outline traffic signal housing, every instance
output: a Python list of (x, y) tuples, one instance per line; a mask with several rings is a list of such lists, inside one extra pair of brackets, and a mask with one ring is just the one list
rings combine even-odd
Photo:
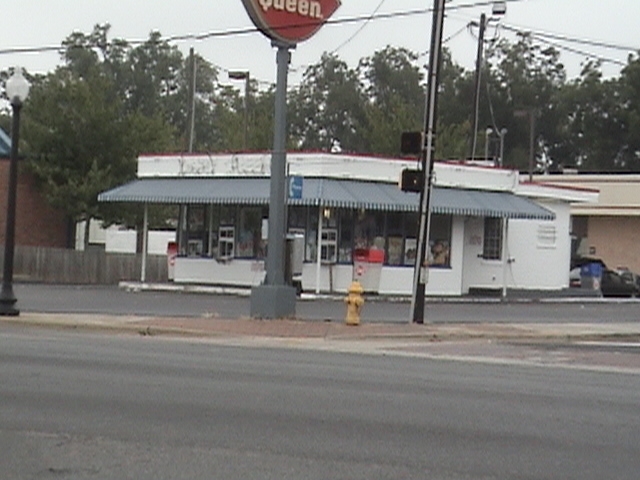
[(424, 132), (403, 132), (401, 136), (401, 154), (418, 154), (422, 152), (425, 143), (424, 138)]
[(422, 191), (424, 186), (424, 173), (422, 170), (412, 169), (402, 169), (401, 176), (399, 184), (401, 190), (407, 192), (416, 192), (418, 193)]

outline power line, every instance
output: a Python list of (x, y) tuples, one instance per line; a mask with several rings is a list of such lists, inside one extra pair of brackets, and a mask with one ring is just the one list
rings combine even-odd
[[(427, 14), (432, 12), (432, 8), (424, 8), (405, 11), (382, 13), (376, 13), (345, 18), (329, 19), (324, 25), (340, 25), (363, 22), (367, 23), (374, 20), (379, 20), (400, 18)], [(215, 38), (228, 37), (252, 34), (260, 31), (255, 27), (247, 27), (220, 31), (214, 31), (197, 34), (190, 33), (168, 36), (164, 40), (168, 42), (176, 42), (192, 40), (199, 41)], [(26, 47), (12, 47), (0, 49), (0, 55), (11, 54), (34, 53), (40, 53), (52, 51), (60, 51), (65, 49), (63, 45), (50, 46)], [(490, 5), (494, 4), (493, 0), (486, 0), (471, 3), (456, 5), (447, 6), (448, 11), (460, 10)], [(128, 44), (133, 46), (143, 44), (148, 40), (123, 40)], [(297, 28), (308, 25), (307, 22), (289, 26), (289, 28)], [(525, 1), (523, 0), (509, 0), (510, 3)]]
[(594, 40), (576, 38), (561, 34), (550, 33), (539, 31), (534, 31), (529, 29), (502, 24), (502, 28), (514, 32), (518, 32), (527, 31), (537, 36), (566, 42), (597, 47), (601, 48), (617, 50), (629, 52), (637, 52), (640, 48), (639, 46), (634, 47), (615, 44), (607, 42)]
[(531, 38), (548, 45), (568, 52), (596, 59), (604, 62), (613, 64), (624, 67), (628, 64), (620, 60), (607, 57), (573, 47), (567, 46), (552, 40), (557, 40), (580, 45), (593, 46), (604, 48), (614, 49), (629, 52), (637, 52), (638, 50), (634, 48), (603, 42), (569, 37), (569, 36), (523, 29), (503, 24), (501, 28), (516, 33), (524, 33), (529, 34)]
[[(638, 48), (608, 42), (578, 38), (562, 34), (543, 32), (501, 23), (501, 28), (513, 32), (521, 32), (526, 31), (539, 41), (573, 53), (596, 58), (600, 60), (624, 66), (626, 63), (596, 55), (592, 53), (555, 43), (552, 40), (565, 42), (594, 47), (631, 52), (637, 52)], [(342, 48), (353, 40), (371, 21), (376, 20), (394, 19), (427, 14), (432, 12), (432, 8), (417, 9), (383, 13), (377, 13), (386, 0), (382, 0), (372, 14), (362, 15), (345, 18), (331, 19), (327, 21), (325, 25), (341, 25), (364, 22), (362, 26), (350, 37), (337, 47), (334, 52)], [(188, 41), (202, 41), (213, 38), (221, 38), (253, 34), (259, 31), (256, 27), (249, 27), (218, 31), (214, 31), (197, 34), (179, 34), (166, 37), (163, 41), (168, 43)], [(57, 52), (61, 53), (68, 47), (61, 44), (56, 46), (18, 47), (12, 47), (0, 49), (0, 55)], [(448, 12), (493, 5), (494, 0), (486, 0), (456, 5), (447, 6)], [(149, 40), (124, 40), (128, 45), (135, 46), (144, 44)], [(448, 42), (470, 26), (468, 24), (447, 39)], [(525, 0), (506, 0), (510, 3), (520, 2)], [(292, 26), (293, 29), (303, 24)]]
[(373, 18), (384, 4), (386, 0), (381, 0), (377, 7), (376, 7), (371, 15), (368, 20), (363, 23), (353, 34), (337, 47), (333, 49), (331, 53), (335, 53), (348, 44), (356, 37), (357, 37)]
[(605, 57), (571, 47), (547, 40), (547, 39), (532, 35), (532, 38), (534, 38), (541, 42), (556, 48), (567, 51), (571, 53), (582, 55), (589, 57), (594, 58), (603, 62), (615, 64), (623, 67), (628, 65), (625, 62), (615, 59)]

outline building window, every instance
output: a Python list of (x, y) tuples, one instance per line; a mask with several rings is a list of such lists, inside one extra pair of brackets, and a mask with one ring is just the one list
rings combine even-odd
[(498, 218), (492, 218), (486, 217), (484, 220), (484, 231), (483, 254), (483, 258), (486, 260), (500, 260), (502, 257), (502, 219)]
[(338, 233), (337, 229), (328, 229), (322, 231), (321, 246), (321, 261), (328, 263), (336, 263), (337, 259), (337, 244)]
[(440, 215), (436, 214), (431, 216), (431, 221), (429, 239), (428, 262), (430, 266), (445, 268), (450, 267), (450, 253), (452, 225), (452, 215)]
[(402, 213), (392, 212), (387, 213), (387, 252), (386, 256), (387, 264), (395, 266), (402, 265), (403, 261), (404, 226), (403, 224), (404, 216)]
[(262, 207), (244, 207), (240, 209), (240, 217), (238, 234), (239, 236), (236, 248), (235, 256), (238, 258), (264, 258), (265, 247), (265, 243), (262, 239), (262, 220), (264, 213)]
[(234, 256), (235, 232), (235, 228), (230, 226), (229, 226), (219, 228), (218, 243), (218, 258), (222, 260), (228, 260), (233, 258)]
[(348, 264), (352, 262), (353, 232), (353, 210), (338, 210), (339, 220), (339, 243), (338, 262)]
[(181, 256), (199, 257), (208, 255), (207, 249), (209, 236), (208, 226), (209, 224), (209, 210), (207, 206), (203, 205), (185, 205), (180, 208), (180, 218), (178, 224), (178, 230), (179, 250)]

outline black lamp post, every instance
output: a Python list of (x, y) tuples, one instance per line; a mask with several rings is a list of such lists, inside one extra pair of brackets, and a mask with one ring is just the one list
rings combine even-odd
[(243, 144), (243, 148), (246, 152), (248, 145), (248, 97), (250, 89), (250, 73), (247, 71), (229, 71), (228, 74), (229, 78), (235, 80), (245, 80), (244, 105), (244, 127)]
[(15, 73), (6, 81), (6, 93), (12, 107), (13, 113), (11, 139), (11, 150), (9, 174), (6, 227), (4, 251), (4, 262), (2, 286), (0, 293), (0, 315), (7, 316), (19, 316), (19, 311), (15, 306), (17, 299), (14, 294), (12, 285), (13, 275), (15, 232), (17, 178), (17, 168), (19, 135), (20, 113), (22, 105), (28, 95), (29, 89), (29, 84), (22, 74), (22, 69), (16, 68)]

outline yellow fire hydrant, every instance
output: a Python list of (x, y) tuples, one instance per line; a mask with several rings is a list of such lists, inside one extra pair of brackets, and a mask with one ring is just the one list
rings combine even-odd
[(359, 281), (353, 281), (348, 290), (348, 296), (344, 300), (347, 305), (346, 325), (360, 325), (360, 312), (364, 303), (363, 293), (364, 291)]

